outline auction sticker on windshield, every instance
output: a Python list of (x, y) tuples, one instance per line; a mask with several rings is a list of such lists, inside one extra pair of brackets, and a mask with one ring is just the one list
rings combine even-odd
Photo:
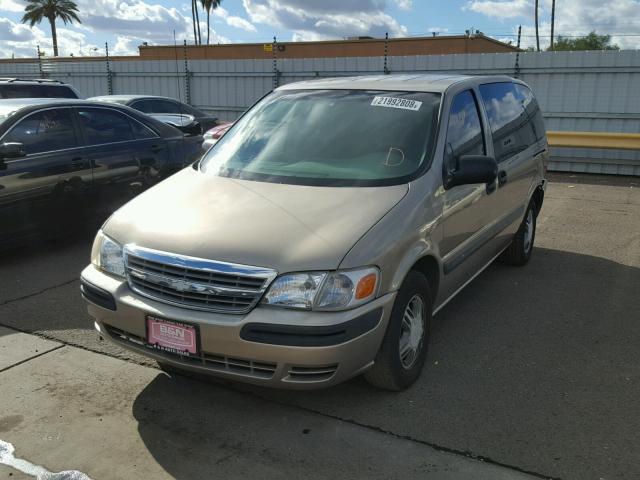
[(197, 355), (197, 332), (194, 326), (185, 324), (181, 322), (175, 322), (151, 316), (147, 316), (147, 343), (152, 347), (166, 352), (183, 355)]
[(410, 99), (406, 99), (394, 97), (382, 96), (375, 96), (370, 104), (373, 106), (378, 106), (383, 107), (405, 109), (407, 110), (418, 111), (420, 108), (423, 102)]

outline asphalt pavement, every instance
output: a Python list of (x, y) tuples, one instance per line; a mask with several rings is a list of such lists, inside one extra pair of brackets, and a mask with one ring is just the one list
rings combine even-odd
[[(535, 252), (526, 268), (492, 265), (435, 317), (427, 366), (415, 386), (403, 393), (380, 392), (358, 378), (328, 390), (309, 392), (280, 391), (231, 383), (205, 383), (158, 373), (153, 362), (98, 340), (79, 294), (78, 274), (88, 261), (93, 232), (80, 233), (71, 238), (28, 245), (0, 255), (0, 326), (0, 345), (12, 345), (7, 367), (0, 362), (0, 406), (0, 439), (52, 471), (83, 467), (94, 478), (158, 478), (160, 470), (168, 477), (197, 478), (198, 467), (232, 478), (263, 472), (272, 479), (286, 472), (299, 476), (306, 469), (317, 478), (377, 478), (425, 478), (498, 478), (633, 479), (640, 478), (640, 355), (640, 179), (573, 175), (553, 175), (538, 223)], [(90, 459), (125, 444), (143, 460), (139, 472), (128, 459), (108, 470), (109, 454), (92, 471)], [(55, 342), (55, 347), (21, 359), (17, 331), (32, 333)], [(113, 429), (92, 435), (98, 424), (84, 417), (93, 408), (112, 412)], [(52, 425), (65, 435), (48, 457), (42, 425)], [(70, 448), (88, 440), (86, 458)], [(61, 421), (54, 412), (71, 404)], [(0, 479), (9, 470), (0, 465)]]

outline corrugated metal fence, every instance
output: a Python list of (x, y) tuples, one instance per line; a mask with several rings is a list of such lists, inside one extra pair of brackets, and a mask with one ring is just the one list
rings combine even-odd
[[(540, 52), (428, 56), (290, 59), (264, 60), (185, 60), (179, 48), (176, 61), (165, 60), (147, 61), (99, 61), (24, 63), (0, 63), (0, 76), (38, 77), (42, 75), (72, 83), (86, 96), (109, 94), (153, 94), (179, 98), (208, 111), (213, 111), (222, 119), (232, 120), (274, 86), (302, 80), (331, 76), (383, 74), (385, 62), (390, 73), (414, 73), (505, 74), (519, 77), (531, 85), (539, 100), (549, 130), (640, 133), (640, 51), (604, 52)], [(640, 175), (640, 151), (553, 148), (550, 169), (566, 171)]]

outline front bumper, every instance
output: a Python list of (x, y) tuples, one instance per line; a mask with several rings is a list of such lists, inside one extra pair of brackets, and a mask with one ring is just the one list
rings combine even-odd
[[(90, 265), (81, 274), (83, 296), (87, 301), (89, 314), (94, 318), (101, 333), (115, 343), (161, 362), (195, 372), (204, 373), (250, 383), (281, 388), (307, 389), (324, 387), (339, 383), (363, 372), (371, 366), (384, 336), (396, 293), (390, 293), (356, 309), (339, 312), (313, 312), (258, 306), (245, 315), (236, 315), (197, 311), (170, 305), (140, 296), (133, 292), (124, 280), (107, 275)], [(198, 325), (200, 340), (200, 355), (196, 357), (171, 354), (154, 349), (146, 344), (146, 315)]]

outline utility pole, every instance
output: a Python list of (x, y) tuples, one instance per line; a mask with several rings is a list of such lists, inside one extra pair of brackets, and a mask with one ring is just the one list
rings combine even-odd
[(535, 0), (535, 23), (536, 39), (537, 51), (540, 52), (539, 31), (539, 20), (538, 16), (539, 4), (539, 0)]
[(385, 33), (384, 52), (384, 65), (383, 70), (384, 74), (389, 74), (390, 72), (388, 68), (388, 41), (389, 39), (388, 32)]
[(185, 77), (185, 99), (187, 104), (191, 105), (190, 77), (191, 73), (188, 67), (187, 45), (187, 41), (185, 37), (183, 44), (184, 67)]
[(274, 35), (272, 45), (273, 77), (273, 89), (277, 88), (279, 85), (279, 72), (277, 66), (277, 39)]
[(38, 61), (39, 73), (41, 78), (44, 78), (45, 75), (44, 74), (42, 64), (42, 52), (40, 49), (39, 45), (37, 45), (37, 53)]
[(555, 0), (552, 0), (551, 19), (551, 33), (550, 50), (554, 51), (554, 33), (555, 13)]
[(112, 72), (110, 68), (110, 60), (108, 47), (108, 43), (106, 42), (105, 42), (105, 54), (107, 74), (107, 86), (108, 94), (111, 95), (113, 94), (113, 79)]
[(514, 77), (518, 78), (520, 71), (519, 58), (520, 54), (521, 36), (522, 26), (520, 25), (518, 30), (517, 45), (517, 50), (515, 64), (515, 71)]

